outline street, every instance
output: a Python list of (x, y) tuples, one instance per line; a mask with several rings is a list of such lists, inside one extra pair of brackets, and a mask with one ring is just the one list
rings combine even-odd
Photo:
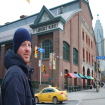
[(84, 91), (85, 94), (87, 92), (89, 94), (87, 94), (83, 97), (81, 99), (78, 105), (105, 105), (105, 88), (100, 88), (99, 92), (96, 92), (96, 89), (93, 89), (89, 91), (90, 90), (86, 91)]
[[(61, 104), (64, 105), (78, 105), (76, 104), (80, 101), (76, 100), (67, 100), (69, 101), (65, 101)], [(59, 105), (61, 103), (56, 104), (50, 103), (40, 103), (35, 105)]]
[[(96, 92), (96, 89), (91, 89), (74, 92), (69, 93), (71, 92), (68, 92), (68, 99), (70, 100), (66, 101), (65, 101), (61, 104), (64, 105), (105, 105), (105, 88), (100, 88), (99, 92)], [(51, 105), (54, 103), (41, 103), (39, 104), (35, 104), (38, 105)], [(56, 104), (59, 105), (59, 104), (60, 103)]]
[[(68, 92), (68, 101), (65, 101), (61, 104), (64, 105), (105, 105), (105, 88), (100, 88), (98, 93), (97, 91), (96, 93), (96, 89), (91, 89), (74, 92), (70, 92), (72, 93)], [(38, 105), (53, 105), (53, 103), (38, 103), (40, 104), (35, 104)], [(60, 103), (56, 104), (56, 105), (60, 105), (58, 104)]]

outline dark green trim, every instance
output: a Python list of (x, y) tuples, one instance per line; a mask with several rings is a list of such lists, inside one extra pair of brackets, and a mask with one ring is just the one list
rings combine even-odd
[(12, 40), (7, 40), (9, 41), (4, 41), (0, 43), (0, 45), (5, 44), (6, 44), (12, 43)]
[(63, 31), (59, 28), (55, 29), (47, 31), (34, 34), (31, 35), (40, 35), (44, 34), (49, 33), (60, 30), (61, 31)]
[(48, 10), (53, 10), (60, 7), (70, 4), (71, 4), (78, 1), (79, 0), (74, 0), (67, 3), (63, 4), (62, 4), (58, 6), (54, 7)]
[(46, 50), (45, 51), (43, 54), (42, 59), (49, 59), (50, 55), (51, 52), (52, 54), (53, 50), (53, 43), (49, 40), (44, 40), (42, 44), (42, 48)]
[(66, 22), (60, 15), (59, 17), (55, 17), (55, 18), (48, 21), (42, 23), (34, 24), (29, 25), (32, 29), (40, 27), (51, 24), (59, 22), (62, 22), (64, 25)]
[(54, 17), (45, 6), (43, 6), (39, 14), (34, 23), (35, 24), (39, 23), (40, 20), (44, 12), (46, 12), (51, 19), (55, 18)]
[(73, 48), (73, 63), (77, 65), (78, 65), (78, 50), (75, 48)]
[(65, 41), (63, 41), (63, 59), (67, 61), (70, 61), (70, 45)]

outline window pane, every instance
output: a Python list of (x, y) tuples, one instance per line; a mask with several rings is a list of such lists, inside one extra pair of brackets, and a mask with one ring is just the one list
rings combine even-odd
[(49, 55), (52, 51), (53, 53), (53, 46), (51, 41), (49, 40), (45, 40), (42, 44), (42, 48), (46, 50), (45, 51), (43, 54), (43, 59), (45, 59), (49, 58)]
[(78, 53), (77, 49), (73, 48), (73, 62), (74, 64), (78, 64)]
[(70, 47), (69, 44), (65, 42), (63, 42), (63, 59), (69, 61), (70, 61), (70, 49), (69, 51)]

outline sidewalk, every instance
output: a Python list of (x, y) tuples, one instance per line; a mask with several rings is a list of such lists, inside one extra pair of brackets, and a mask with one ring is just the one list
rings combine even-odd
[(73, 100), (77, 100), (80, 102), (76, 105), (105, 105), (105, 88), (100, 88), (99, 92), (96, 92), (96, 89), (91, 89), (74, 92), (69, 93), (71, 92), (68, 92), (68, 99), (72, 101)]

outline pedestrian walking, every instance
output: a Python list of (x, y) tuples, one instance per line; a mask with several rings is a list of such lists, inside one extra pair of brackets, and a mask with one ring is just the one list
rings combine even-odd
[(103, 86), (105, 89), (105, 82)]
[(13, 51), (9, 49), (6, 53), (4, 60), (4, 64), (7, 71), (4, 77), (1, 88), (1, 103), (0, 105), (36, 105), (35, 102), (33, 88), (31, 82), (31, 77), (33, 73), (33, 69), (31, 69), (28, 65), (28, 64), (30, 60), (32, 49), (31, 45), (32, 41), (31, 36), (27, 29), (23, 28), (20, 28), (15, 31), (13, 39), (13, 43), (14, 51)]
[(96, 82), (93, 83), (93, 87), (95, 90), (96, 86)]

